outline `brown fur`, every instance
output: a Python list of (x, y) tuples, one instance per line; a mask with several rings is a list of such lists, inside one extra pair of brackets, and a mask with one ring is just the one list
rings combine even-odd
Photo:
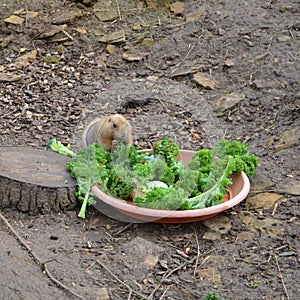
[(119, 114), (113, 114), (115, 115), (106, 116), (100, 119), (96, 119), (89, 123), (85, 129), (82, 136), (82, 141), (83, 147), (87, 147), (89, 145), (93, 143), (97, 143), (101, 146), (107, 151), (111, 151), (113, 141), (118, 140), (124, 140), (129, 146), (132, 145), (132, 130), (130, 124), (125, 117)]

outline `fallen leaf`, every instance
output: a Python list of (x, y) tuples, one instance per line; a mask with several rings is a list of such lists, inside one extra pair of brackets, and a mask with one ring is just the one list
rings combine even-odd
[(228, 110), (234, 107), (241, 101), (245, 99), (245, 95), (242, 93), (230, 93), (228, 94), (220, 94), (216, 96), (213, 100), (213, 106), (212, 104), (213, 110), (217, 116), (221, 116), (225, 114), (227, 110)]
[(0, 82), (13, 82), (18, 81), (22, 79), (22, 75), (18, 74), (10, 73), (0, 73)]
[(209, 89), (213, 90), (217, 89), (217, 85), (216, 83), (209, 75), (198, 72), (199, 73), (194, 74), (193, 80), (198, 84), (201, 86), (205, 88), (209, 88)]
[(264, 192), (266, 193), (261, 193), (247, 198), (246, 203), (246, 210), (253, 209), (272, 209), (277, 202), (278, 204), (278, 201), (283, 199), (283, 195), (272, 193)]
[(142, 45), (147, 46), (149, 47), (154, 45), (154, 39), (151, 37), (147, 37), (149, 38), (144, 38), (141, 43)]
[(65, 29), (68, 26), (65, 24), (61, 25), (54, 25), (49, 27), (51, 28), (49, 28), (40, 35), (39, 38), (44, 39), (42, 38), (47, 38), (53, 36), (58, 33)]
[(210, 267), (211, 268), (201, 269), (197, 269), (195, 272), (195, 274), (201, 279), (199, 280), (211, 281), (215, 284), (220, 284), (221, 280), (221, 275), (219, 274), (217, 269)]
[(68, 11), (61, 14), (56, 17), (52, 20), (52, 23), (56, 25), (60, 25), (62, 24), (69, 23), (82, 16), (82, 14), (81, 10), (77, 9), (69, 11)]
[(192, 22), (196, 21), (204, 14), (205, 10), (204, 8), (200, 8), (200, 9), (193, 13), (187, 15), (186, 18), (186, 22)]
[(123, 58), (124, 59), (128, 61), (139, 61), (143, 59), (143, 56), (141, 55), (128, 52), (124, 52), (122, 56)]
[(107, 10), (103, 11), (95, 11), (94, 13), (97, 18), (101, 21), (103, 22), (108, 21), (113, 21), (117, 19), (118, 19), (119, 15), (117, 10)]
[(199, 134), (195, 133), (193, 135), (193, 141), (197, 142), (200, 138)]
[(29, 65), (30, 62), (36, 59), (37, 54), (37, 50), (33, 50), (27, 53), (22, 55), (16, 59), (15, 63), (15, 67), (18, 69), (20, 69), (28, 65)]
[(88, 31), (84, 28), (80, 27), (76, 27), (75, 29), (74, 27), (74, 30), (82, 34), (86, 34), (87, 32)]
[(59, 62), (61, 60), (61, 56), (59, 55), (47, 55), (49, 56), (45, 56), (44, 59), (44, 63), (48, 64), (55, 63)]
[(113, 44), (125, 42), (126, 40), (125, 31), (123, 30), (119, 30), (107, 35), (101, 36), (98, 39), (99, 41), (105, 43), (109, 43)]
[(224, 66), (231, 67), (235, 65), (235, 61), (232, 59), (226, 59), (224, 63), (226, 65)]
[(4, 38), (0, 39), (1, 43), (0, 41), (0, 49), (2, 49), (6, 47), (7, 47), (8, 44), (12, 41), (13, 37), (11, 34), (10, 36), (8, 36)]
[(175, 3), (170, 4), (170, 9), (173, 13), (178, 14), (182, 14), (184, 11), (184, 3), (182, 2), (173, 2)]
[(26, 13), (26, 17), (29, 18), (34, 18), (38, 16), (39, 14), (39, 12), (31, 11), (27, 11)]
[(4, 21), (7, 23), (13, 24), (15, 25), (19, 25), (23, 24), (24, 20), (25, 22), (24, 18), (22, 18), (16, 15), (11, 15), (11, 16), (5, 19)]
[(116, 46), (111, 44), (109, 44), (106, 46), (106, 50), (108, 54), (113, 54), (115, 52), (116, 48)]

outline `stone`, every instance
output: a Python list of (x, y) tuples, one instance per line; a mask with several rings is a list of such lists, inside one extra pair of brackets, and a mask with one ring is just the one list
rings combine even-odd
[(256, 191), (261, 191), (267, 188), (273, 187), (274, 185), (274, 183), (267, 177), (266, 176), (259, 173), (257, 173), (250, 179), (251, 185), (251, 191), (255, 192)]
[(220, 232), (211, 230), (210, 230), (206, 232), (205, 232), (202, 237), (202, 239), (207, 240), (213, 241), (220, 240), (222, 236)]
[(227, 94), (220, 94), (216, 96), (213, 100), (213, 110), (216, 114), (217, 116), (221, 116), (225, 114), (227, 110), (228, 110), (235, 107), (239, 102), (245, 99), (245, 95), (242, 93), (231, 93)]
[(203, 73), (197, 72), (193, 77), (193, 81), (197, 83), (199, 85), (205, 88), (207, 88), (213, 90), (217, 89), (217, 83), (208, 75)]
[(105, 300), (109, 300), (110, 299), (107, 288), (101, 287), (79, 287), (75, 289), (77, 290), (76, 291), (81, 294), (84, 294), (85, 299)]
[(210, 219), (204, 220), (203, 223), (208, 229), (203, 235), (202, 238), (206, 240), (210, 240), (213, 241), (221, 239), (223, 234), (227, 234), (230, 231), (231, 227), (230, 219), (225, 216), (221, 215)]
[(124, 243), (123, 249), (124, 247), (123, 251), (127, 256), (127, 260), (129, 263), (131, 262), (136, 265), (137, 264), (143, 267), (143, 266), (147, 268), (145, 269), (150, 269), (154, 267), (157, 263), (159, 259), (159, 255), (163, 252), (163, 248), (145, 239), (140, 237), (137, 237), (125, 244)]
[(73, 21), (77, 18), (81, 17), (82, 15), (82, 13), (80, 9), (74, 9), (72, 10), (58, 14), (52, 21), (52, 24), (59, 25), (67, 23), (71, 23)]
[(296, 127), (289, 130), (283, 132), (282, 136), (279, 141), (275, 144), (275, 151), (278, 152), (284, 149), (289, 148), (298, 144), (299, 144), (300, 136), (300, 128), (298, 127)]
[(294, 182), (293, 182), (291, 186), (285, 189), (281, 190), (280, 191), (280, 192), (292, 195), (299, 196), (300, 194), (300, 181), (296, 181)]
[(195, 271), (195, 274), (203, 281), (211, 281), (215, 284), (220, 284), (221, 282), (221, 276), (217, 271), (215, 268), (210, 267), (210, 268), (203, 269), (199, 269)]
[(264, 234), (276, 237), (282, 235), (285, 231), (283, 227), (282, 226), (282, 222), (279, 220), (272, 218), (265, 218), (261, 220), (256, 218), (257, 217), (249, 216), (243, 216), (242, 215), (241, 220), (246, 227), (246, 228), (252, 232), (259, 232), (262, 234)]
[(126, 41), (126, 37), (125, 32), (124, 30), (118, 30), (116, 31), (111, 33), (107, 35), (105, 35), (98, 37), (98, 40), (101, 42), (105, 43), (109, 43), (113, 44), (122, 43)]
[(290, 40), (291, 40), (291, 36), (287, 35), (283, 35), (278, 37), (277, 36), (277, 41), (282, 42), (286, 42)]
[(283, 195), (280, 195), (276, 193), (270, 193), (266, 192), (264, 193), (260, 193), (258, 194), (247, 198), (246, 203), (246, 208), (247, 210), (252, 209), (272, 209), (276, 203), (280, 200), (284, 198)]
[(219, 215), (210, 219), (205, 220), (204, 219), (203, 224), (211, 230), (214, 231), (218, 232), (221, 234), (226, 234), (230, 231), (231, 227), (231, 223), (229, 218), (228, 217), (223, 215)]

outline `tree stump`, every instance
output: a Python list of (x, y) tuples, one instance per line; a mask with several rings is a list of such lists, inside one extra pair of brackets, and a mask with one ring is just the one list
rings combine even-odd
[(72, 160), (65, 156), (49, 151), (27, 147), (0, 147), (0, 208), (10, 208), (15, 209), (32, 214), (55, 212), (73, 209), (77, 203), (77, 199), (75, 195), (76, 187), (76, 182), (71, 176), (66, 167), (67, 162)]

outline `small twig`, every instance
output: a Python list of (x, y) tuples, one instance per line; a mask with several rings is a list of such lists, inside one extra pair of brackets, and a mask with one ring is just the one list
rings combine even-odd
[(51, 281), (52, 281), (57, 285), (70, 293), (80, 299), (84, 300), (86, 299), (73, 291), (58, 280), (55, 278), (53, 276), (50, 272), (45, 265), (47, 262), (46, 263), (42, 262), (38, 255), (32, 250), (30, 246), (28, 246), (26, 242), (16, 231), (10, 224), (8, 221), (0, 211), (0, 218), (5, 224), (13, 234), (21, 245), (22, 245), (33, 258), (35, 262), (39, 265), (43, 273), (45, 273)]
[(279, 275), (280, 278), (285, 292), (287, 299), (290, 300), (290, 299), (285, 283), (283, 279), (283, 277), (280, 266), (279, 265), (278, 259), (276, 253), (274, 256), (276, 263)]
[(168, 272), (164, 274), (162, 278), (155, 288), (153, 290), (150, 295), (147, 299), (150, 300), (152, 300), (154, 295), (160, 287), (162, 285), (163, 281), (169, 277), (175, 272), (181, 269), (187, 265), (189, 263), (193, 263), (196, 258), (195, 256), (192, 260), (182, 263), (182, 264)]
[(117, 10), (119, 18), (119, 20), (122, 20), (122, 15), (121, 14), (119, 5), (118, 0), (116, 0)]
[(196, 271), (198, 264), (200, 253), (200, 248), (199, 244), (198, 235), (195, 228), (194, 229), (196, 242), (197, 248), (197, 254), (194, 270), (194, 276), (196, 275)]
[(71, 40), (74, 41), (75, 40), (69, 33), (64, 30), (61, 31)]
[(127, 288), (129, 292), (130, 296), (133, 293), (144, 299), (146, 299), (149, 297), (145, 295), (134, 290), (128, 285), (116, 276), (105, 264), (98, 260), (97, 259), (97, 263), (103, 268), (116, 280), (121, 284)]
[(130, 223), (125, 226), (119, 229), (115, 232), (113, 233), (116, 235), (118, 235), (122, 233), (131, 227), (134, 223)]
[(175, 67), (170, 73), (170, 75), (176, 71), (179, 67), (186, 59), (189, 55), (191, 51), (192, 51), (195, 46), (195, 44), (191, 45), (190, 43), (188, 49), (188, 50), (186, 54), (183, 58)]
[(278, 201), (276, 202), (275, 202), (271, 215), (274, 216), (279, 205)]
[(162, 300), (167, 292), (170, 288), (172, 286), (168, 286), (163, 293), (159, 299), (160, 300)]

